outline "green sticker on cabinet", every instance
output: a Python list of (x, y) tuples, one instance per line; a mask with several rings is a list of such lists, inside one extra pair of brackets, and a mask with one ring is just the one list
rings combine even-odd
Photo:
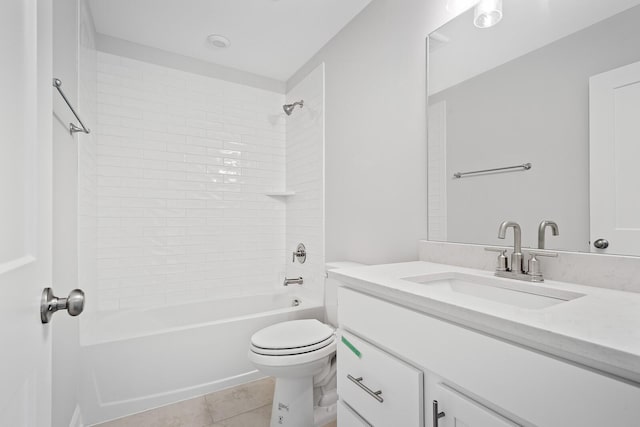
[(348, 340), (343, 336), (342, 335), (341, 341), (359, 358), (361, 358), (361, 352)]

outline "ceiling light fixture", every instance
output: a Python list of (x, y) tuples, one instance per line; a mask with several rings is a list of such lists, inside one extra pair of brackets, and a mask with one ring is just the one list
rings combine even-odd
[(502, 6), (503, 0), (482, 0), (475, 6), (474, 17), (474, 25), (479, 28), (489, 28), (494, 26), (500, 22), (503, 16)]
[(212, 34), (207, 37), (207, 39), (208, 43), (217, 48), (228, 48), (230, 45), (230, 40), (227, 38), (221, 35), (216, 34)]

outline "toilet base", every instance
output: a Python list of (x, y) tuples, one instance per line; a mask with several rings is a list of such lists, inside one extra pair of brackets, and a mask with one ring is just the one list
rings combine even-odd
[(313, 378), (278, 378), (275, 387), (270, 426), (275, 427), (287, 426), (294, 427), (321, 427), (335, 420), (337, 412), (337, 394), (334, 392), (329, 394), (335, 395), (334, 400), (331, 395), (328, 400), (334, 401), (327, 406), (314, 406), (313, 399)]
[(322, 427), (336, 420), (337, 416), (337, 402), (327, 406), (318, 406), (314, 408), (314, 427)]
[(314, 418), (313, 388), (313, 377), (289, 378), (283, 378), (281, 377), (276, 380), (270, 427), (280, 427), (284, 426), (293, 427), (313, 427), (315, 423)]

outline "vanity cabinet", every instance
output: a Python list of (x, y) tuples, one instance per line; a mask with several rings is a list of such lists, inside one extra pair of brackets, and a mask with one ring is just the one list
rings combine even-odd
[[(438, 401), (438, 410), (446, 413), (437, 423), (438, 427), (541, 426), (545, 427), (634, 426), (640, 422), (640, 388), (636, 385), (545, 353), (518, 345), (364, 293), (342, 287), (338, 290), (338, 307), (340, 332), (363, 356), (359, 358), (344, 342), (338, 341), (338, 393), (341, 401), (349, 406), (368, 423), (377, 427), (408, 427), (416, 425), (433, 426), (433, 400)], [(374, 391), (382, 390), (382, 397), (395, 398), (394, 378), (397, 374), (385, 360), (393, 360), (413, 372), (414, 380), (421, 378), (425, 386), (419, 403), (409, 397), (401, 412), (408, 414), (424, 413), (422, 417), (400, 422), (393, 416), (389, 416), (368, 393), (355, 394), (359, 387), (347, 378), (348, 374), (361, 376), (364, 383)], [(403, 379), (404, 389), (400, 388), (400, 396), (414, 396), (414, 383)], [(365, 367), (365, 355), (371, 353), (380, 355), (380, 359), (369, 357)]]

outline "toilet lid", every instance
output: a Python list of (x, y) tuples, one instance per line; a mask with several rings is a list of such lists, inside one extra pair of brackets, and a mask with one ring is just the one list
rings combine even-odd
[(258, 354), (269, 356), (289, 356), (302, 354), (314, 352), (322, 349), (330, 345), (335, 342), (335, 337), (333, 334), (331, 337), (319, 343), (307, 346), (300, 347), (296, 348), (280, 349), (267, 349), (254, 346), (256, 345), (251, 344), (251, 351)]
[(251, 339), (251, 344), (257, 348), (277, 350), (294, 349), (316, 345), (332, 337), (334, 332), (333, 328), (314, 319), (306, 319), (283, 322), (265, 328), (255, 333)]

